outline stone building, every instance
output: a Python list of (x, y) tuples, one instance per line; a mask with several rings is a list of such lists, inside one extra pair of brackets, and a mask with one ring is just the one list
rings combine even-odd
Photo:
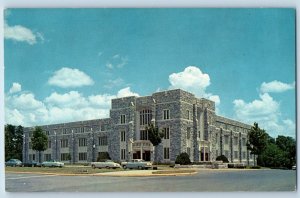
[[(171, 90), (153, 93), (151, 96), (135, 97), (135, 96), (113, 99), (111, 103), (110, 118), (57, 124), (41, 126), (48, 137), (48, 149), (41, 153), (41, 161), (54, 159), (68, 163), (82, 163), (94, 161), (101, 152), (108, 152), (112, 160), (117, 161), (124, 161), (132, 159), (144, 159), (147, 161), (154, 160), (152, 156), (156, 156), (156, 161), (164, 163), (174, 163), (176, 156), (183, 152), (187, 152), (192, 162), (216, 161), (216, 157), (223, 154), (228, 158), (230, 162), (236, 162), (248, 164), (253, 164), (253, 158), (249, 153), (246, 146), (247, 136), (251, 126), (240, 122), (216, 115), (214, 102), (204, 98), (196, 98), (193, 94), (179, 89)], [(23, 150), (23, 161), (33, 160), (38, 160), (39, 156), (37, 152), (31, 149), (31, 139), (34, 127), (25, 128)], [(161, 142), (154, 151), (151, 143), (148, 139), (148, 133), (145, 129), (151, 122), (164, 132), (164, 137)]]

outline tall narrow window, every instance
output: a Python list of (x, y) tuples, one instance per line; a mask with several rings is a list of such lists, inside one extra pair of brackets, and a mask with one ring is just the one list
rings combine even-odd
[(170, 139), (170, 131), (169, 127), (165, 128), (164, 129), (164, 139)]
[(170, 119), (170, 113), (169, 109), (165, 109), (167, 110), (163, 110), (163, 119), (165, 120)]
[(169, 147), (164, 147), (164, 159), (169, 159), (170, 158), (169, 155)]
[(125, 132), (126, 131), (121, 131), (120, 134), (121, 138), (120, 136), (121, 142), (125, 142), (126, 141)]
[(190, 150), (190, 147), (187, 147), (187, 153), (189, 156), (189, 158), (191, 154)]
[(234, 137), (234, 145), (237, 146), (238, 144), (238, 137)]
[(121, 115), (120, 116), (120, 124), (125, 124), (126, 122), (126, 116), (127, 115), (123, 114)]
[(140, 133), (140, 140), (148, 140), (148, 131), (146, 130), (141, 130)]
[(187, 127), (187, 136), (186, 137), (189, 141), (191, 133), (191, 128), (189, 127)]
[(190, 120), (190, 112), (191, 111), (187, 110), (187, 119)]
[(61, 142), (61, 148), (67, 148), (68, 146), (68, 139), (62, 139)]
[(229, 144), (229, 137), (230, 136), (226, 135), (224, 137), (224, 144), (227, 144), (225, 145)]
[(101, 136), (103, 137), (99, 137), (98, 141), (98, 145), (101, 146), (107, 146), (108, 145), (107, 136)]
[(121, 160), (125, 160), (126, 158), (126, 150), (125, 149), (121, 149)]
[(48, 141), (48, 149), (52, 148), (51, 147), (51, 141)]

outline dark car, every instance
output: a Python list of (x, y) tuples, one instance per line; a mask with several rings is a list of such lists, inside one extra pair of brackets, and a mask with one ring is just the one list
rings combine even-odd
[(33, 160), (32, 161), (26, 162), (23, 163), (23, 166), (26, 167), (41, 167), (41, 163), (37, 162)]
[(16, 159), (12, 159), (8, 160), (6, 163), (5, 161), (5, 166), (10, 166), (14, 167), (18, 166), (21, 167), (22, 166), (22, 162), (20, 160)]

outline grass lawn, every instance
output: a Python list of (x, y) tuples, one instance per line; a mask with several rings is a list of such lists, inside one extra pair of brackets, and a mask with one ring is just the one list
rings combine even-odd
[(123, 169), (122, 168), (114, 169), (92, 169), (92, 168), (88, 166), (86, 167), (61, 167), (63, 168), (55, 167), (5, 167), (5, 171), (14, 172), (24, 172), (43, 173), (51, 173), (58, 174), (56, 173), (63, 174), (90, 174), (108, 172), (123, 171)]

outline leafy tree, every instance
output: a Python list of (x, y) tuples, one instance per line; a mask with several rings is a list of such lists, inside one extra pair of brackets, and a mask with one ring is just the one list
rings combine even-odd
[(280, 150), (281, 150), (285, 153), (286, 161), (286, 167), (291, 168), (295, 163), (296, 165), (296, 140), (291, 137), (287, 137), (279, 135), (276, 139), (276, 144)]
[(48, 139), (47, 135), (44, 133), (41, 127), (35, 127), (35, 130), (33, 132), (33, 137), (31, 138), (32, 144), (32, 149), (38, 151), (39, 153), (39, 162), (41, 162), (41, 152), (47, 149)]
[(260, 129), (258, 126), (258, 122), (257, 124), (255, 121), (254, 126), (252, 126), (250, 131), (248, 134), (248, 138), (247, 149), (251, 151), (250, 154), (253, 154), (258, 156), (262, 154), (262, 153), (266, 148), (268, 141), (268, 135), (265, 131), (264, 129)]
[(191, 164), (191, 162), (188, 154), (184, 152), (185, 153), (182, 153), (176, 157), (175, 163), (178, 164), (182, 165), (186, 165)]
[(23, 139), (23, 127), (21, 126), (16, 127), (16, 126), (8, 124), (5, 127), (5, 159), (6, 161), (12, 158), (16, 158), (17, 159), (22, 160)]
[(223, 161), (224, 163), (228, 163), (229, 162), (227, 157), (225, 155), (221, 155), (217, 157), (216, 160), (217, 161)]
[(152, 125), (154, 124), (149, 124), (149, 126), (145, 128), (148, 132), (148, 137), (149, 141), (153, 144), (154, 150), (154, 162), (156, 162), (156, 146), (160, 144), (162, 139), (164, 136), (164, 131), (160, 131), (157, 126)]

